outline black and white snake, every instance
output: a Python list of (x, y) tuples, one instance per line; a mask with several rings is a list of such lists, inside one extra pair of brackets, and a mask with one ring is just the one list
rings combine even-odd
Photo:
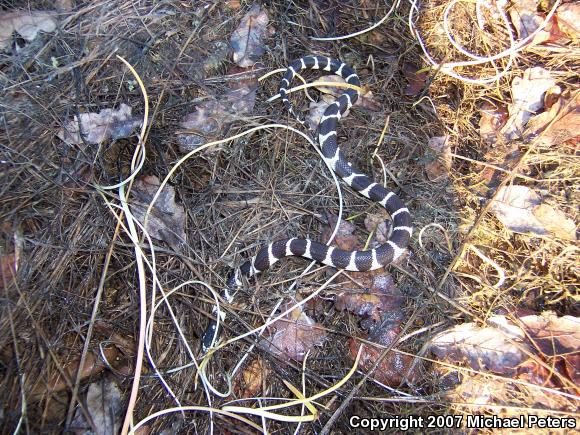
[[(365, 174), (355, 168), (346, 158), (337, 144), (337, 124), (342, 114), (354, 104), (359, 96), (358, 91), (349, 88), (333, 103), (325, 110), (317, 129), (319, 143), (326, 164), (351, 187), (362, 195), (382, 205), (393, 219), (391, 236), (385, 243), (377, 248), (363, 251), (346, 251), (311, 240), (295, 238), (278, 240), (260, 249), (256, 256), (247, 261), (237, 268), (227, 282), (223, 294), (224, 300), (231, 302), (236, 291), (242, 284), (241, 276), (251, 277), (267, 269), (283, 257), (290, 256), (298, 256), (308, 258), (333, 267), (350, 271), (367, 271), (383, 267), (400, 257), (408, 244), (412, 233), (411, 218), (409, 211), (395, 193), (374, 182)], [(283, 102), (290, 112), (303, 124), (305, 123), (294, 110), (287, 96), (287, 90), (297, 71), (304, 69), (318, 69), (339, 75), (349, 84), (360, 87), (359, 77), (351, 67), (337, 60), (320, 56), (305, 56), (291, 63), (288, 67), (280, 83), (279, 93)], [(212, 319), (202, 338), (202, 351), (206, 352), (216, 340), (218, 333), (217, 322)], [(214, 307), (213, 313), (223, 321), (226, 313)]]

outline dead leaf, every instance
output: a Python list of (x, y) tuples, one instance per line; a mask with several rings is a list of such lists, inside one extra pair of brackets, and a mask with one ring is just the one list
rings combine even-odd
[(227, 10), (234, 11), (238, 10), (241, 6), (240, 0), (226, 0), (224, 5)]
[(227, 109), (227, 111), (233, 115), (237, 116), (241, 114), (246, 114), (251, 113), (255, 104), (257, 88), (257, 86), (252, 86), (248, 85), (248, 86), (228, 90), (223, 96), (222, 103)]
[[(34, 383), (27, 395), (27, 396), (33, 403), (47, 396), (67, 389), (68, 385), (60, 373), (55, 369), (51, 374), (44, 374), (33, 381)], [(81, 381), (101, 373), (106, 367), (101, 358), (92, 352), (88, 352), (80, 375)], [(64, 367), (69, 379), (75, 379), (80, 362), (80, 357), (79, 357)], [(116, 361), (119, 355), (118, 349), (114, 346), (104, 347), (103, 355), (109, 363)]]
[(560, 29), (571, 39), (575, 41), (580, 37), (580, 3), (576, 2), (572, 2), (568, 3), (562, 4), (557, 8), (557, 18)]
[(10, 46), (11, 37), (13, 32), (17, 32), (21, 37), (27, 41), (31, 41), (35, 39), (39, 31), (48, 32), (53, 32), (56, 28), (56, 22), (54, 18), (54, 13), (46, 11), (21, 11), (4, 12), (0, 13), (0, 51)]
[[(309, 111), (306, 117), (306, 121), (311, 129), (314, 131), (317, 129), (321, 119), (328, 106), (334, 102), (335, 98), (329, 95), (323, 95), (319, 101), (309, 102)], [(348, 110), (342, 115), (344, 119), (344, 117), (348, 116)]]
[(574, 222), (567, 218), (562, 212), (542, 203), (540, 196), (526, 186), (514, 185), (502, 187), (495, 198), (492, 202), (490, 209), (501, 222), (510, 230), (519, 233), (533, 233), (539, 235), (545, 235), (551, 232), (559, 237), (574, 240), (576, 238)]
[(228, 90), (219, 100), (212, 99), (202, 103), (197, 106), (195, 111), (186, 115), (182, 120), (180, 127), (189, 131), (185, 132), (182, 131), (177, 134), (177, 138), (181, 152), (186, 153), (191, 151), (219, 136), (231, 122), (241, 115), (249, 113), (253, 110), (256, 98), (257, 86), (247, 85)]
[[(382, 359), (377, 368), (372, 374), (372, 378), (390, 387), (398, 387), (402, 382), (407, 381), (414, 383), (417, 379), (418, 374), (416, 369), (411, 369), (414, 359), (412, 356), (399, 353), (392, 350)], [(383, 346), (389, 347), (398, 339), (401, 331), (401, 326), (400, 321), (396, 322), (385, 322), (382, 328), (375, 330), (369, 339)], [(359, 368), (364, 372), (368, 372), (374, 365), (385, 349), (365, 344), (364, 345), (359, 364)], [(348, 340), (349, 354), (351, 360), (355, 360), (361, 344), (355, 337)]]
[(523, 362), (526, 356), (523, 350), (525, 346), (523, 344), (524, 336), (522, 331), (518, 329), (510, 332), (491, 326), (481, 327), (473, 323), (467, 323), (454, 327), (435, 337), (430, 343), (430, 349), (439, 359), (456, 362), (466, 361), (471, 368), (478, 371), (487, 370), (500, 374), (514, 375), (519, 364)]
[(0, 289), (3, 289), (5, 282), (8, 286), (13, 281), (15, 276), (18, 269), (18, 259), (15, 253), (3, 255), (0, 256)]
[(380, 244), (384, 244), (388, 239), (390, 226), (387, 221), (387, 215), (386, 211), (382, 210), (376, 214), (368, 214), (365, 218), (364, 224), (368, 232), (373, 232), (374, 239)]
[(479, 128), (480, 136), (485, 143), (490, 144), (495, 144), (501, 137), (498, 133), (508, 120), (508, 112), (506, 107), (503, 104), (486, 101), (482, 105), (480, 111), (481, 119), (480, 117)]
[[(185, 242), (186, 238), (185, 231), (185, 212), (183, 206), (176, 204), (175, 199), (175, 192), (172, 186), (166, 185), (161, 192), (149, 214), (146, 228), (150, 236), (156, 239), (164, 241), (170, 246), (175, 249)], [(133, 198), (131, 202), (131, 211), (139, 222), (143, 225), (144, 221), (144, 217), (148, 207), (160, 184), (159, 179), (155, 176), (144, 176), (135, 180), (131, 193)]]
[(429, 139), (427, 146), (435, 156), (436, 158), (426, 163), (425, 168), (429, 180), (435, 182), (442, 181), (448, 178), (452, 163), (451, 149), (448, 136), (442, 136), (438, 137), (433, 137)]
[[(481, 326), (471, 323), (456, 326), (435, 337), (429, 344), (432, 352), (439, 358), (451, 364), (466, 362), (471, 368), (481, 371), (489, 371), (546, 387), (562, 389), (573, 394), (578, 394), (577, 388), (569, 385), (578, 385), (580, 366), (580, 359), (576, 355), (580, 346), (580, 318), (570, 316), (558, 317), (554, 312), (546, 312), (539, 315), (526, 315), (513, 319), (509, 319), (503, 315), (495, 315), (489, 318), (487, 326)], [(570, 381), (562, 382), (567, 377)], [(540, 402), (546, 401), (538, 398)]]
[(546, 111), (534, 116), (527, 122), (525, 131), (523, 136), (526, 140), (530, 140), (537, 136), (539, 136), (544, 130), (556, 117), (562, 108), (563, 100), (561, 97), (562, 92), (560, 87), (556, 85), (547, 90), (544, 99), (544, 107)]
[[(341, 249), (349, 251), (355, 250), (358, 243), (358, 238), (353, 233), (356, 227), (351, 223), (342, 219), (339, 224), (337, 232), (332, 244), (333, 245)], [(321, 236), (323, 242), (327, 242), (329, 240), (338, 219), (339, 218), (335, 215), (328, 213), (325, 216), (328, 222), (323, 228)]]
[(526, 186), (513, 185), (502, 187), (498, 193), (495, 200), (493, 200), (490, 209), (495, 215), (506, 227), (512, 231), (520, 233), (526, 233), (531, 232), (540, 235), (544, 235), (548, 233), (543, 226), (532, 213), (533, 208), (541, 203), (540, 196)]
[[(519, 39), (525, 39), (535, 31), (537, 30), (544, 20), (544, 19), (537, 11), (537, 0), (521, 0), (512, 3), (509, 12), (511, 20), (517, 32)], [(538, 44), (545, 41), (549, 38), (549, 33), (543, 30), (539, 32), (530, 43), (532, 45)]]
[[(383, 271), (381, 275), (374, 275), (372, 278), (372, 286), (367, 289), (348, 289), (339, 293), (336, 297), (335, 308), (340, 311), (346, 310), (358, 316), (365, 318), (369, 317), (372, 322), (377, 323), (382, 320), (383, 315), (388, 312), (397, 311), (401, 310), (405, 301), (404, 297), (400, 291), (395, 285), (391, 275)], [(366, 323), (367, 328), (373, 325)]]
[(242, 67), (248, 67), (253, 65), (265, 53), (265, 45), (264, 40), (267, 36), (269, 19), (267, 13), (261, 9), (260, 4), (254, 4), (243, 18), (238, 27), (231, 36), (230, 43), (234, 51), (233, 58), (234, 62)]
[(265, 364), (263, 359), (258, 357), (249, 363), (245, 369), (235, 377), (233, 388), (238, 398), (249, 398), (261, 395), (261, 391), (265, 380), (269, 377), (270, 369)]
[(558, 317), (554, 312), (546, 312), (541, 315), (531, 315), (520, 317), (519, 321), (533, 342), (533, 346), (547, 356), (566, 356), (577, 352), (580, 348), (580, 318), (571, 316), (566, 316)]
[(141, 117), (133, 116), (131, 107), (123, 103), (117, 110), (113, 109), (104, 109), (97, 113), (80, 113), (79, 118), (75, 115), (72, 120), (66, 122), (57, 134), (60, 139), (69, 144), (82, 144), (85, 142), (91, 144), (99, 144), (110, 138), (117, 139), (130, 136), (134, 129), (140, 126), (142, 121)]
[(403, 66), (403, 72), (406, 79), (408, 83), (405, 89), (405, 96), (415, 96), (422, 92), (426, 84), (428, 73), (427, 71), (418, 72), (420, 69), (416, 66), (410, 63), (405, 63)]
[[(577, 140), (580, 136), (580, 131), (578, 127), (580, 124), (580, 91), (576, 91), (569, 99), (561, 100), (559, 106), (554, 111), (558, 109), (557, 115), (553, 118), (555, 121), (547, 126), (540, 134), (540, 141), (543, 146), (550, 146), (560, 144), (570, 140)], [(553, 113), (554, 104), (549, 113)]]
[(119, 431), (123, 410), (120, 390), (114, 381), (103, 379), (101, 381), (90, 384), (88, 390), (86, 400), (86, 406), (91, 418), (93, 425), (86, 421), (80, 409), (77, 409), (75, 416), (71, 424), (72, 431), (77, 435), (116, 435)]
[(569, 240), (576, 240), (576, 224), (561, 211), (546, 204), (541, 204), (541, 205), (534, 207), (532, 211), (533, 214), (543, 226), (546, 230), (558, 237)]
[(542, 67), (534, 67), (525, 70), (522, 77), (516, 77), (512, 82), (512, 104), (508, 106), (509, 118), (506, 124), (501, 130), (501, 132), (507, 140), (511, 140), (522, 137), (526, 124), (533, 115), (537, 111), (543, 107), (544, 95), (546, 91), (555, 85), (555, 81), (550, 72)]
[(239, 65), (232, 64), (228, 69), (227, 73), (230, 78), (229, 82), (229, 88), (232, 90), (243, 88), (250, 89), (257, 89), (259, 83), (258, 78), (261, 74), (259, 69), (248, 68), (244, 68), (237, 66)]
[[(278, 320), (268, 327), (270, 334), (268, 338), (261, 340), (260, 347), (282, 358), (289, 358), (299, 362), (303, 360), (307, 352), (315, 346), (321, 346), (326, 338), (326, 332), (321, 325), (318, 324), (302, 311), (302, 307), (298, 307), (292, 311), (283, 319)], [(290, 306), (287, 305), (280, 310), (285, 310)]]

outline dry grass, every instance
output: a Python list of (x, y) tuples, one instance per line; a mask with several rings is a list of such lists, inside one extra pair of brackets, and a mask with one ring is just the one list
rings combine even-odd
[[(72, 14), (63, 14), (59, 31), (28, 44), (22, 51), (0, 56), (1, 102), (2, 254), (21, 253), (16, 281), (2, 291), (0, 326), (0, 380), (4, 433), (14, 430), (20, 418), (23, 390), (28, 396), (24, 426), (29, 432), (61, 432), (65, 426), (71, 390), (47, 394), (46, 381), (81, 355), (105, 264), (109, 265), (96, 318), (103, 327), (94, 329), (88, 348), (95, 351), (114, 334), (136, 343), (138, 332), (139, 297), (133, 246), (125, 235), (115, 236), (116, 222), (93, 185), (114, 184), (127, 176), (136, 138), (124, 139), (94, 147), (67, 147), (54, 135), (64, 120), (81, 111), (95, 111), (124, 102), (141, 114), (143, 103), (139, 89), (114, 54), (120, 54), (134, 66), (145, 84), (153, 110), (146, 142), (148, 156), (142, 172), (164, 178), (179, 155), (175, 135), (180, 119), (200, 101), (221, 92), (236, 75), (228, 75), (226, 53), (219, 52), (246, 9), (231, 10), (219, 2), (198, 9), (185, 2), (130, 2), (108, 0), (84, 3)], [(307, 38), (319, 33), (344, 34), (357, 30), (388, 11), (383, 5), (326, 2), (271, 2), (268, 10), (276, 31), (263, 58), (264, 71), (284, 66), (304, 53), (326, 53), (352, 63), (381, 104), (380, 112), (353, 111), (340, 127), (340, 144), (356, 165), (379, 178), (382, 170), (371, 158), (388, 114), (390, 127), (378, 154), (388, 169), (387, 185), (401, 193), (418, 230), (434, 222), (444, 227), (449, 244), (439, 229), (427, 228), (420, 246), (415, 236), (405, 263), (390, 270), (407, 298), (405, 333), (427, 328), (398, 347), (417, 355), (431, 334), (455, 323), (483, 319), (500, 310), (528, 309), (578, 315), (578, 249), (570, 242), (551, 237), (536, 238), (510, 233), (493, 216), (482, 212), (501, 184), (511, 183), (517, 172), (578, 223), (578, 179), (577, 148), (564, 145), (545, 150), (530, 143), (518, 143), (519, 162), (506, 167), (493, 187), (480, 176), (484, 167), (472, 160), (502, 165), (507, 150), (496, 149), (497, 160), (491, 162), (477, 130), (478, 105), (485, 98), (509, 102), (509, 82), (527, 67), (540, 64), (558, 73), (558, 82), (577, 85), (578, 62), (573, 50), (530, 50), (518, 58), (510, 73), (490, 88), (465, 84), (441, 74), (433, 74), (428, 94), (432, 103), (403, 96), (406, 82), (401, 71), (405, 62), (420, 64), (420, 52), (406, 25), (407, 4), (403, 5), (386, 24), (370, 34), (344, 42), (316, 42)], [(337, 211), (337, 195), (321, 158), (300, 137), (283, 129), (256, 133), (194, 157), (170, 181), (187, 213), (187, 244), (171, 248), (157, 241), (157, 275), (166, 290), (194, 277), (220, 289), (228, 272), (269, 240), (291, 236), (319, 236), (326, 210)], [(332, 431), (348, 431), (348, 415), (396, 415), (474, 412), (453, 402), (426, 366), (418, 384), (388, 391), (369, 380), (359, 386), (356, 377), (338, 391), (332, 407), (303, 431), (319, 433), (342, 402), (349, 407), (332, 422)], [(301, 259), (287, 259), (252, 283), (229, 311), (227, 335), (237, 335), (264, 322), (279, 297), (288, 297), (289, 280), (299, 276), (306, 263)], [(343, 377), (350, 367), (344, 338), (361, 334), (359, 325), (343, 312), (318, 319), (331, 335), (325, 346), (311, 353), (305, 375), (307, 392), (321, 391)], [(212, 300), (202, 286), (187, 286), (171, 299), (175, 314), (190, 344), (195, 347), (208, 321)], [(162, 371), (190, 362), (165, 306), (157, 314), (152, 350)], [(454, 159), (450, 180), (437, 184), (426, 179), (424, 168), (427, 138), (450, 133), (453, 153), (473, 160)], [(232, 123), (228, 136), (270, 121), (294, 124), (280, 102), (264, 103), (278, 88), (274, 77), (261, 85), (253, 115)], [(257, 350), (273, 371), (264, 388), (264, 396), (290, 397), (283, 380), (301, 386), (301, 366)], [(146, 365), (135, 412), (136, 420), (175, 404)], [(439, 60), (451, 56), (447, 43), (439, 41), (443, 0), (434, 8), (422, 7), (418, 27)], [(182, 404), (208, 404), (202, 389), (195, 385), (195, 370), (190, 368), (165, 376)], [(208, 414), (196, 413), (183, 420), (177, 413), (150, 423), (153, 433), (172, 426), (184, 432), (208, 431)], [(223, 377), (247, 347), (248, 340), (224, 348), (211, 364), (208, 376), (223, 387)], [(345, 213), (362, 229), (365, 215), (378, 212), (377, 206), (344, 188)], [(133, 355), (121, 355), (114, 375), (127, 397), (131, 386)], [(453, 27), (462, 43), (481, 50), (481, 42), (459, 13)], [(504, 270), (507, 280), (501, 291), (492, 288), (497, 272), (469, 250), (475, 245)], [(329, 271), (320, 269), (299, 280), (300, 298), (325, 281)], [(529, 405), (522, 392), (509, 390), (503, 403)], [(241, 430), (232, 420), (215, 417), (216, 430)], [(485, 49), (495, 53), (503, 39), (498, 27), (496, 39), (486, 41)], [(289, 433), (296, 426), (272, 422), (268, 430)], [(475, 68), (464, 72), (493, 76), (493, 69)], [(29, 395), (40, 390), (46, 392), (32, 401)], [(80, 384), (82, 389), (102, 373)]]

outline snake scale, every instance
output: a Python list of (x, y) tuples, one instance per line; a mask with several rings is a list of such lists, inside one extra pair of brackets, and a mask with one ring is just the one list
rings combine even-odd
[[(360, 194), (382, 205), (390, 215), (393, 221), (391, 234), (388, 240), (378, 248), (361, 251), (346, 251), (307, 239), (294, 238), (277, 240), (264, 247), (253, 257), (234, 270), (227, 282), (222, 296), (228, 303), (232, 302), (235, 291), (242, 286), (241, 276), (251, 277), (269, 268), (278, 261), (287, 256), (296, 256), (308, 258), (332, 267), (349, 271), (367, 271), (384, 267), (401, 256), (410, 241), (412, 232), (410, 212), (394, 192), (373, 181), (349, 162), (337, 144), (337, 125), (343, 113), (352, 107), (359, 97), (358, 90), (348, 88), (338, 99), (328, 106), (320, 120), (317, 130), (319, 145), (326, 163), (343, 181)], [(349, 84), (360, 87), (360, 81), (353, 68), (338, 60), (320, 56), (305, 56), (291, 63), (280, 82), (279, 93), (285, 106), (298, 121), (305, 125), (304, 120), (296, 113), (287, 96), (287, 92), (291, 82), (298, 71), (305, 69), (316, 69), (339, 75)], [(202, 338), (202, 351), (206, 352), (216, 342), (219, 333), (216, 320), (211, 320)], [(226, 314), (214, 306), (213, 313), (223, 321)]]

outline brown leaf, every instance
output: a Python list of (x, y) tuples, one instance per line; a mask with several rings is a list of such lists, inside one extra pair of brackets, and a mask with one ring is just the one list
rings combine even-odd
[[(377, 326), (380, 322), (401, 322), (404, 316), (403, 309), (405, 298), (395, 284), (391, 275), (382, 269), (372, 271), (362, 272), (349, 272), (350, 280), (346, 276), (340, 277), (336, 280), (337, 284), (342, 283), (342, 291), (330, 291), (335, 294), (335, 309), (340, 310), (346, 310), (362, 318), (360, 322), (360, 328), (375, 331), (372, 341), (381, 342), (380, 335), (376, 336)], [(355, 283), (357, 288), (352, 288)], [(380, 333), (382, 329), (377, 331)]]
[[(32, 387), (27, 396), (33, 402), (37, 401), (48, 395), (62, 391), (68, 388), (66, 381), (56, 369), (52, 373), (41, 376), (35, 380), (35, 384)], [(83, 380), (96, 375), (103, 371), (106, 367), (99, 357), (92, 352), (88, 352), (86, 357), (84, 363), (80, 376), (81, 380)], [(75, 379), (80, 362), (80, 356), (64, 367), (66, 373), (70, 379)], [(103, 354), (108, 362), (115, 361), (119, 355), (118, 349), (114, 346), (110, 346), (103, 349)]]
[(17, 32), (21, 37), (27, 41), (31, 41), (35, 39), (39, 31), (48, 32), (53, 32), (56, 28), (56, 23), (53, 12), (44, 11), (21, 11), (4, 12), (0, 13), (0, 51), (10, 46), (11, 37), (13, 32)]
[[(175, 192), (173, 187), (166, 185), (161, 192), (154, 205), (148, 217), (146, 229), (151, 237), (164, 241), (170, 246), (175, 249), (185, 242), (185, 212), (183, 206), (176, 204), (175, 199)], [(144, 221), (144, 217), (148, 207), (160, 184), (159, 179), (155, 176), (143, 176), (135, 181), (131, 194), (135, 198), (131, 203), (131, 208), (132, 212), (138, 221), (143, 225)]]
[(485, 143), (490, 144), (495, 144), (501, 137), (499, 134), (500, 129), (504, 126), (508, 118), (508, 112), (506, 107), (503, 104), (486, 101), (482, 105), (480, 111), (481, 119), (480, 117), (479, 128), (480, 136)]
[(249, 363), (244, 370), (237, 375), (234, 381), (233, 388), (239, 398), (250, 398), (261, 394), (262, 387), (264, 382), (269, 377), (270, 369), (265, 364), (263, 359), (258, 357)]
[(439, 137), (433, 137), (429, 139), (427, 146), (435, 156), (435, 159), (426, 163), (425, 168), (429, 180), (435, 182), (442, 181), (448, 178), (452, 163), (451, 149), (448, 136), (441, 136)]
[(580, 36), (580, 3), (576, 2), (572, 2), (568, 3), (562, 4), (557, 8), (557, 18), (560, 29), (570, 38), (576, 41)]
[(561, 211), (546, 204), (542, 204), (533, 208), (532, 212), (533, 214), (543, 226), (546, 230), (558, 237), (569, 240), (576, 240), (576, 224)]
[(522, 345), (524, 338), (523, 333), (518, 329), (511, 331), (502, 330), (493, 326), (481, 327), (473, 323), (468, 323), (456, 326), (435, 337), (430, 343), (430, 349), (438, 358), (446, 361), (457, 362), (467, 361), (468, 365), (475, 370), (488, 370), (499, 374), (514, 375), (519, 364), (525, 360), (526, 356), (522, 349), (526, 347)]
[(509, 114), (509, 118), (501, 132), (507, 140), (512, 140), (521, 137), (527, 122), (533, 115), (537, 111), (543, 107), (544, 95), (549, 89), (555, 85), (555, 81), (550, 72), (542, 67), (534, 67), (525, 70), (522, 77), (516, 77), (512, 82), (512, 104), (508, 106)]
[(258, 77), (261, 75), (259, 70), (255, 70), (252, 68), (243, 68), (234, 64), (229, 67), (228, 72), (228, 76), (230, 76), (229, 85), (231, 90), (242, 88), (252, 89), (258, 87)]
[(367, 231), (373, 232), (374, 237), (379, 244), (384, 244), (388, 240), (389, 234), (389, 226), (387, 222), (387, 215), (386, 211), (382, 210), (376, 214), (369, 214), (365, 217), (365, 221), (364, 221)]
[[(323, 95), (319, 101), (309, 102), (309, 111), (306, 117), (306, 121), (312, 130), (316, 131), (317, 128), (324, 113), (330, 104), (331, 104), (335, 101), (334, 97), (327, 95)], [(343, 117), (348, 116), (348, 109), (343, 115)]]
[[(383, 314), (393, 310), (400, 310), (405, 300), (403, 296), (394, 294), (390, 295), (379, 293), (375, 291), (366, 292), (350, 290), (338, 293), (335, 306), (337, 310), (346, 310), (358, 316), (365, 318), (369, 317), (372, 322), (377, 323), (381, 320)], [(366, 328), (372, 327), (372, 323), (365, 323)]]
[(558, 107), (559, 111), (553, 119), (557, 119), (552, 124), (548, 125), (546, 129), (541, 132), (540, 139), (543, 146), (549, 146), (561, 144), (569, 140), (578, 140), (580, 133), (578, 126), (580, 126), (580, 91), (576, 91), (569, 99), (562, 100)]
[(12, 282), (15, 276), (18, 269), (18, 259), (15, 253), (0, 256), (0, 289), (4, 289), (4, 282), (8, 285)]
[[(391, 350), (382, 360), (377, 368), (371, 376), (374, 379), (381, 383), (394, 388), (398, 387), (403, 381), (415, 382), (417, 378), (417, 374), (416, 370), (409, 371), (414, 359), (412, 356), (401, 354)], [(373, 367), (377, 360), (383, 352), (383, 349), (366, 344), (364, 344), (359, 364), (359, 368), (364, 372), (368, 372)], [(355, 337), (348, 340), (349, 354), (351, 360), (355, 360), (361, 344)], [(397, 336), (400, 331), (400, 325), (391, 330), (393, 336)], [(380, 343), (386, 346), (390, 345), (386, 343)]]
[[(303, 312), (301, 306), (290, 312), (285, 319), (280, 319), (268, 327), (271, 334), (268, 338), (261, 341), (260, 346), (264, 349), (283, 358), (289, 358), (300, 362), (303, 360), (307, 352), (315, 346), (321, 346), (326, 338), (326, 331)], [(287, 305), (280, 310), (285, 310), (290, 306)]]
[(254, 4), (243, 18), (238, 27), (231, 36), (230, 43), (234, 51), (233, 58), (234, 62), (242, 67), (248, 67), (253, 65), (265, 53), (265, 45), (264, 40), (267, 36), (269, 19), (267, 13), (261, 9), (259, 4)]
[[(517, 32), (519, 39), (525, 39), (535, 31), (537, 30), (542, 23), (544, 19), (537, 11), (537, 0), (521, 0), (512, 3), (509, 12), (511, 20)], [(546, 41), (550, 35), (546, 32), (542, 31), (532, 40), (531, 44), (534, 45)]]
[[(358, 243), (358, 239), (353, 233), (356, 227), (351, 223), (345, 220), (341, 220), (335, 237), (332, 244), (341, 249), (350, 251), (355, 250)], [(328, 224), (323, 227), (321, 238), (325, 242), (329, 240), (337, 221), (338, 217), (327, 212), (326, 217)]]
[(495, 215), (506, 227), (512, 231), (520, 233), (526, 233), (531, 232), (540, 235), (548, 234), (548, 232), (532, 212), (533, 208), (541, 203), (539, 195), (526, 186), (512, 185), (502, 187), (491, 204), (490, 209)]
[(84, 416), (78, 408), (71, 423), (71, 427), (72, 431), (78, 434), (110, 435), (119, 433), (119, 431), (124, 409), (122, 406), (121, 393), (119, 388), (114, 381), (103, 379), (101, 381), (90, 384), (88, 390), (86, 400), (86, 407), (92, 421), (92, 425), (86, 421)]
[(233, 11), (240, 9), (241, 5), (241, 4), (240, 0), (226, 0), (224, 5), (226, 9)]
[(530, 337), (533, 341), (533, 346), (547, 356), (562, 356), (578, 352), (580, 348), (580, 318), (569, 316), (558, 317), (554, 312), (547, 312), (542, 315), (535, 315), (523, 316), (518, 319)]
[(428, 72), (426, 71), (419, 72), (420, 69), (416, 66), (410, 63), (405, 63), (403, 66), (403, 72), (406, 79), (408, 83), (405, 89), (405, 96), (415, 96), (422, 92), (423, 88), (425, 87), (428, 75)]
[(532, 190), (526, 186), (514, 185), (502, 187), (491, 204), (490, 209), (501, 222), (510, 230), (519, 233), (532, 233), (540, 235), (545, 235), (551, 233), (563, 238), (574, 240), (576, 239), (576, 225), (560, 211), (542, 203), (540, 196)]
[[(580, 318), (569, 316), (559, 317), (550, 311), (539, 315), (527, 315), (511, 320), (502, 315), (495, 315), (489, 318), (487, 326), (479, 326), (473, 323), (469, 323), (456, 326), (435, 337), (430, 343), (430, 349), (439, 358), (452, 363), (467, 361), (470, 367), (476, 370), (486, 370), (545, 386), (549, 381), (552, 386), (561, 387), (559, 379), (553, 372), (568, 377), (577, 384), (579, 368), (577, 354), (580, 344)], [(539, 361), (546, 361), (545, 365), (539, 364)], [(546, 370), (546, 366), (551, 368)]]
[(117, 110), (113, 109), (104, 109), (97, 113), (81, 113), (77, 119), (76, 115), (61, 128), (57, 134), (60, 139), (69, 144), (82, 144), (85, 142), (91, 144), (98, 144), (110, 138), (117, 139), (127, 137), (133, 132), (133, 130), (141, 125), (142, 119), (137, 116), (132, 116), (132, 111), (131, 107), (123, 103)]

